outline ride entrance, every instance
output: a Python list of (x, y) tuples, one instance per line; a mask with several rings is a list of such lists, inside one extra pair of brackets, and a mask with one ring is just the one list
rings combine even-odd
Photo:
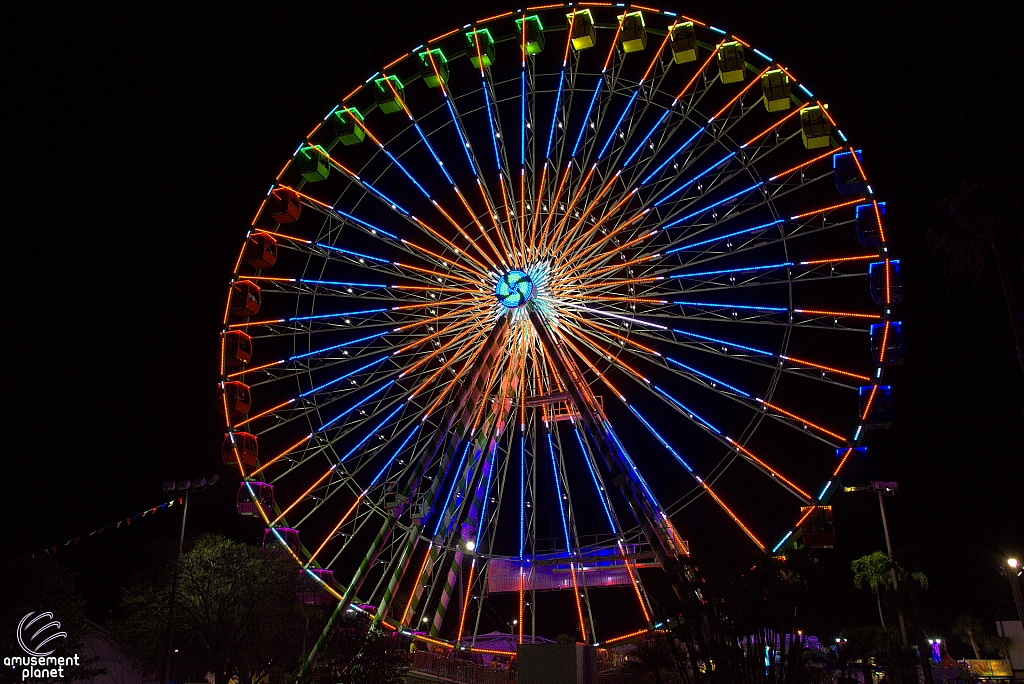
[(662, 626), (644, 580), (662, 572), (683, 602), (699, 603), (687, 540), (708, 537), (774, 554), (797, 542), (828, 547), (834, 538), (828, 501), (866, 430), (889, 426), (892, 408), (883, 368), (903, 362), (903, 339), (894, 307), (903, 298), (899, 264), (888, 252), (885, 213), (864, 172), (864, 158), (840, 130), (833, 112), (786, 68), (733, 35), (678, 14), (587, 2), (525, 9), (462, 25), (405, 53), (349, 93), (310, 133), (276, 177), (245, 238), (229, 287), (221, 340), (225, 462), (241, 473), (237, 511), (263, 522), (266, 544), (295, 558), (302, 601), (370, 612), (381, 625), (437, 646), (474, 649), (476, 635), (509, 630), (521, 643), (566, 632), (590, 644)]

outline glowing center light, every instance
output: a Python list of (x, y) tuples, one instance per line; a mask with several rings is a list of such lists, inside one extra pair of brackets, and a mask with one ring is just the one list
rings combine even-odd
[(500, 304), (510, 309), (520, 307), (530, 300), (534, 291), (534, 284), (530, 275), (521, 270), (512, 270), (502, 276), (498, 281), (495, 288), (495, 295)]

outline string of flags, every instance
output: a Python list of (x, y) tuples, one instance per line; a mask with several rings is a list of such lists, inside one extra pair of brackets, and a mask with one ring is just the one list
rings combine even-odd
[(162, 504), (145, 510), (137, 514), (114, 522), (99, 528), (87, 534), (80, 535), (61, 544), (52, 546), (30, 555), (33, 558), (45, 555), (51, 555), (56, 553), (59, 548), (65, 547), (75, 544), (82, 540), (110, 530), (120, 528), (122, 524), (130, 526), (131, 522), (162, 510), (173, 507), (176, 504), (183, 504), (184, 498), (178, 497)]

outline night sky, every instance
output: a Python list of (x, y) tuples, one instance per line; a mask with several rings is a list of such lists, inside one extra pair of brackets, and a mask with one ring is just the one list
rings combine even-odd
[[(262, 12), (245, 5), (50, 5), (3, 22), (6, 51), (4, 108), (6, 393), (2, 460), (8, 551), (21, 555), (51, 546), (164, 501), (161, 482), (220, 473), (222, 426), (216, 403), (218, 336), (228, 278), (248, 223), (273, 177), (311, 127), (348, 91), (404, 51), (459, 24), (514, 7), (490, 1), (404, 5), (392, 2), (275, 5)], [(883, 3), (732, 3), (703, 1), (663, 6), (727, 29), (781, 61), (830, 105), (849, 138), (862, 148), (873, 187), (888, 203), (893, 251), (902, 260), (906, 281), (903, 321), (909, 347), (906, 365), (892, 375), (897, 417), (892, 431), (870, 435), (873, 477), (899, 482), (899, 495), (888, 501), (893, 544), (932, 579), (922, 611), (935, 634), (947, 634), (954, 617), (967, 611), (990, 621), (997, 602), (1011, 597), (995, 567), (1009, 554), (1024, 555), (1024, 386), (997, 278), (991, 272), (977, 287), (962, 276), (944, 274), (943, 261), (925, 242), (926, 229), (942, 220), (936, 201), (957, 191), (962, 181), (1021, 172), (1019, 40), (1000, 37), (1022, 23), (1017, 2), (970, 2), (957, 15), (938, 13), (935, 3), (904, 3), (896, 14)], [(838, 543), (822, 560), (823, 578), (814, 591), (806, 624), (827, 638), (843, 625), (870, 623), (875, 617), (872, 597), (852, 588), (849, 560), (884, 546), (876, 499), (865, 493), (834, 497)], [(60, 557), (77, 571), (93, 617), (101, 620), (116, 603), (117, 590), (153, 562), (153, 541), (174, 537), (179, 518), (175, 509), (61, 550)], [(212, 529), (255, 542), (259, 531), (239, 521), (233, 510), (234, 483), (228, 479), (192, 501), (189, 535)]]

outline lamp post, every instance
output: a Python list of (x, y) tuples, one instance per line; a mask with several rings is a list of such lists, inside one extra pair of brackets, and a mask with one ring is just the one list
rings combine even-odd
[(167, 482), (163, 483), (163, 492), (170, 493), (184, 494), (183, 511), (179, 540), (179, 553), (174, 567), (169, 605), (169, 610), (167, 632), (167, 639), (161, 674), (161, 684), (167, 684), (169, 679), (170, 659), (173, 643), (173, 627), (179, 578), (180, 564), (183, 551), (183, 545), (189, 498), (190, 493), (202, 491), (216, 483), (219, 479), (219, 475), (215, 474), (209, 478), (201, 478), (195, 481)]
[[(877, 481), (864, 486), (844, 487), (844, 492), (868, 491), (878, 494), (879, 503), (887, 552), (891, 566), (891, 575), (893, 586), (898, 598), (899, 592), (897, 574), (895, 568), (884, 503), (884, 496), (893, 496), (898, 489), (898, 484), (894, 482), (885, 482)], [(904, 618), (900, 604), (897, 599), (897, 608), (903, 646), (907, 647), (909, 643)]]
[(1022, 596), (1019, 579), (1022, 571), (1020, 561), (1015, 558), (1008, 558), (1006, 564), (1009, 567), (1000, 566), (1000, 571), (1009, 581), (1014, 599), (1019, 620), (1024, 624), (1024, 600), (1022, 600)]

